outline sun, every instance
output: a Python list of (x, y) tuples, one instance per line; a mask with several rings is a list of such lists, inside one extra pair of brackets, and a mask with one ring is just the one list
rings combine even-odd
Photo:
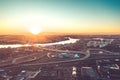
[(29, 28), (29, 32), (35, 35), (39, 34), (41, 32), (41, 28), (37, 26), (33, 26)]

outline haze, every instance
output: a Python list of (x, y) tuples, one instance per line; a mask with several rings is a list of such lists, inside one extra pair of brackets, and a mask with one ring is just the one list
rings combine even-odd
[(120, 34), (120, 1), (118, 0), (75, 0), (0, 0), (0, 34), (26, 34), (30, 32), (28, 31), (32, 24), (33, 27), (37, 25), (38, 26), (42, 29), (42, 32), (50, 32), (69, 33), (74, 33), (93, 34)]

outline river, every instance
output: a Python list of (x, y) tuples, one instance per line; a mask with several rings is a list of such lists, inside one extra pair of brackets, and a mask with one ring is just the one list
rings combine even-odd
[[(69, 38), (68, 40), (56, 42), (52, 43), (38, 44), (34, 44), (34, 46), (46, 46), (59, 45), (64, 44), (62, 45), (66, 44), (75, 43), (81, 39), (77, 39)], [(0, 48), (10, 48), (8, 47), (13, 48), (24, 47), (33, 46), (30, 44), (12, 44), (8, 45), (10, 44), (6, 44), (4, 45), (0, 45)]]

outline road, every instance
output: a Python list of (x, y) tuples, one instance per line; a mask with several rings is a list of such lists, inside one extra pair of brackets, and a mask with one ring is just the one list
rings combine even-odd
[[(9, 62), (7, 62), (1, 63), (4, 65), (0, 65), (1, 66), (5, 66), (15, 64), (23, 63), (33, 61), (41, 58), (45, 56), (46, 55), (48, 54), (44, 54), (43, 56), (40, 56), (40, 53), (34, 53), (34, 54), (26, 56), (15, 58), (14, 59), (9, 61), (8, 59)], [(88, 58), (90, 55), (89, 53), (78, 51), (71, 51), (61, 50), (53, 49), (43, 48), (39, 48), (42, 50), (54, 52), (59, 52), (64, 53), (62, 52), (69, 53), (78, 53), (86, 55), (82, 58), (76, 59), (67, 60), (63, 61), (52, 62), (44, 63), (39, 63), (42, 64), (51, 64), (60, 63), (64, 63), (74, 61), (84, 60)], [(37, 64), (36, 63), (36, 65), (37, 65)]]
[[(85, 55), (84, 57), (75, 59), (71, 59), (58, 61), (51, 61), (50, 63), (50, 59), (49, 57), (48, 62), (33, 63), (32, 64), (28, 63), (30, 64), (20, 64), (23, 66), (30, 66), (34, 65), (32, 66), (37, 65), (42, 65), (53, 64), (66, 63), (78, 61), (87, 59), (88, 57), (89, 59), (91, 52), (90, 54), (90, 50), (94, 50), (99, 51), (97, 50), (102, 51), (104, 51), (112, 54), (113, 56), (113, 53), (112, 52), (101, 49), (90, 49), (86, 50), (86, 52), (79, 51), (75, 51), (61, 50), (53, 49), (43, 48), (39, 48), (42, 50), (53, 52), (66, 53), (79, 53)], [(46, 54), (47, 56), (46, 52), (45, 55), (41, 56), (39, 55), (41, 54), (34, 54), (22, 57), (19, 57), (12, 60), (11, 65), (14, 64), (16, 64), (28, 62), (36, 60), (39, 60), (45, 56), (47, 57)], [(7, 63), (6, 64), (7, 66)]]
[(52, 49), (44, 48), (39, 48), (47, 51), (55, 52), (66, 53), (76, 53), (85, 54), (86, 56), (86, 53), (81, 51), (75, 51), (63, 50)]
[(46, 54), (42, 55), (39, 53), (33, 53), (32, 55), (28, 55), (23, 57), (20, 57), (13, 59), (12, 64), (17, 64), (25, 62), (33, 61), (44, 57), (45, 55), (46, 57)]
[(95, 49), (91, 48), (86, 50), (88, 51), (92, 50), (99, 51), (103, 51), (107, 53), (113, 54), (113, 52), (102, 49), (94, 48)]

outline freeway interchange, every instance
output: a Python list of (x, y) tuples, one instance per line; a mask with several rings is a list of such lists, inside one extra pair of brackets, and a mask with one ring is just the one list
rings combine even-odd
[[(2, 64), (0, 66), (14, 65), (17, 64), (25, 63), (38, 60), (45, 57), (46, 56), (47, 58), (46, 54), (47, 56), (47, 53), (44, 53), (41, 57), (41, 54), (39, 53), (33, 53), (33, 54), (21, 57), (16, 57), (18, 58), (11, 59), (4, 61), (3, 60), (0, 64)], [(51, 52), (55, 53), (53, 52), (64, 53), (77, 53), (82, 54), (85, 56), (81, 58), (67, 60), (63, 61), (49, 62), (45, 63), (43, 62), (39, 64), (50, 64), (54, 63), (52, 64), (59, 63), (63, 63), (75, 61), (84, 60), (86, 59), (91, 55), (88, 53), (77, 51), (71, 51), (61, 50), (57, 50), (45, 48), (41, 48), (40, 46), (40, 50), (42, 50)], [(50, 59), (50, 58), (49, 57), (49, 59)], [(48, 59), (48, 61), (49, 61), (49, 60)]]
[[(87, 49), (87, 50), (83, 52), (84, 51), (75, 51), (63, 50), (51, 49), (47, 48), (39, 47), (40, 50), (45, 51), (47, 52), (42, 54), (44, 55), (41, 55), (41, 53), (33, 53), (33, 54), (21, 57), (16, 57), (18, 58), (11, 59), (4, 61), (0, 62), (1, 66), (0, 64), (0, 67), (7, 66), (12, 65), (10, 66), (14, 65), (18, 65), (18, 64), (22, 66), (38, 65), (42, 65), (55, 64), (67, 63), (76, 62), (83, 61), (91, 59), (104, 59), (111, 58), (115, 59), (113, 58), (117, 59), (115, 58), (119, 59), (120, 58), (120, 54), (118, 53), (112, 53), (112, 52), (101, 49)], [(70, 59), (68, 58), (64, 59), (66, 58), (61, 58), (57, 61), (56, 59), (53, 59), (47, 56), (48, 52), (55, 53), (60, 53), (58, 54), (65, 53), (73, 54), (71, 53), (76, 54), (74, 53), (81, 54), (82, 56), (81, 58), (81, 56), (78, 58), (70, 58)], [(41, 60), (43, 62), (37, 62)], [(45, 63), (44, 61), (45, 59)]]

